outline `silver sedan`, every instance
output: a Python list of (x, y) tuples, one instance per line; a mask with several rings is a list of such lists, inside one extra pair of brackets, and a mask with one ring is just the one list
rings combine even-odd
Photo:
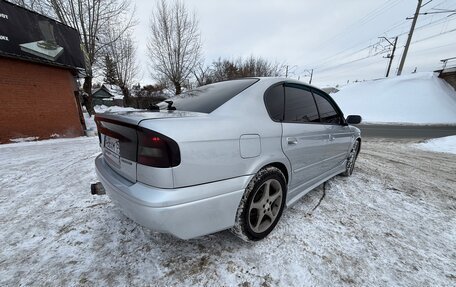
[(190, 91), (152, 107), (149, 111), (100, 114), (96, 117), (102, 154), (96, 158), (96, 169), (100, 182), (114, 203), (129, 217), (141, 225), (157, 231), (170, 233), (182, 239), (187, 239), (228, 229), (243, 239), (254, 241), (266, 237), (276, 226), (284, 209), (292, 205), (309, 191), (336, 175), (351, 176), (361, 145), (360, 129), (350, 125), (362, 121), (359, 115), (345, 117), (333, 99), (323, 91), (298, 81), (282, 78), (246, 78), (207, 85)]

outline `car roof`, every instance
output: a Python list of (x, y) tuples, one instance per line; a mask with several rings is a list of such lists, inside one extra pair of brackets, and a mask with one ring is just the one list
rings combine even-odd
[(251, 78), (259, 79), (263, 84), (267, 84), (272, 85), (276, 83), (286, 82), (287, 83), (297, 84), (302, 85), (316, 89), (320, 91), (321, 91), (321, 89), (317, 87), (301, 81), (295, 79), (282, 77), (253, 77)]

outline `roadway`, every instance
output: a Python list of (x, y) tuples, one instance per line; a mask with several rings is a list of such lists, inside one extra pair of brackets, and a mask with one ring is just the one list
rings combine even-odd
[(431, 125), (427, 126), (409, 125), (395, 125), (373, 124), (361, 124), (356, 126), (361, 129), (362, 136), (369, 137), (399, 138), (434, 138), (448, 136), (452, 135), (456, 135), (456, 125)]

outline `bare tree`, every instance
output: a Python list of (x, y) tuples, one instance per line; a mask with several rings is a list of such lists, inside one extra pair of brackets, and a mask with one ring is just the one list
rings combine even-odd
[[(199, 85), (222, 81), (245, 77), (267, 77), (284, 75), (284, 65), (270, 62), (268, 60), (258, 57), (251, 56), (247, 59), (239, 58), (234, 61), (220, 58), (216, 61), (214, 61), (210, 67), (205, 68), (200, 68), (196, 71), (195, 76)], [(203, 83), (201, 79), (205, 79), (205, 83)]]
[(242, 77), (251, 77), (253, 76), (258, 77), (279, 76), (283, 74), (283, 65), (277, 64), (279, 63), (274, 63), (270, 62), (265, 59), (258, 57), (251, 56), (245, 60), (239, 59), (238, 58), (237, 65), (235, 65), (239, 67), (239, 72)]
[[(103, 49), (108, 45), (117, 40), (129, 29), (136, 24), (133, 18), (133, 12), (130, 8), (130, 0), (47, 0), (54, 13), (59, 21), (78, 30), (81, 36), (82, 46), (85, 56), (86, 63), (83, 89), (87, 96), (85, 105), (90, 114), (94, 113), (92, 102), (92, 81), (94, 74), (93, 67), (102, 54)], [(116, 33), (114, 36), (110, 34), (112, 27), (116, 27)]]
[(136, 58), (136, 46), (132, 38), (131, 33), (123, 33), (118, 39), (114, 39), (119, 32), (111, 31), (109, 34), (110, 43), (105, 48), (105, 56), (112, 59), (113, 68), (117, 84), (121, 89), (126, 101), (130, 95), (130, 88), (139, 71), (139, 67)]
[(46, 15), (50, 16), (51, 12), (48, 5), (43, 1), (41, 0), (12, 0), (9, 2), (11, 2), (22, 7), (35, 11), (44, 15)]
[(197, 86), (201, 86), (206, 85), (212, 83), (212, 76), (213, 70), (208, 66), (203, 66), (205, 65), (201, 62), (195, 68), (193, 72), (193, 74), (196, 80), (196, 84)]
[(229, 80), (242, 77), (240, 75), (239, 68), (236, 64), (235, 62), (225, 59), (223, 59), (223, 60), (219, 58), (216, 62), (215, 60), (212, 65), (213, 69), (213, 82), (217, 82), (222, 81)]
[(176, 0), (170, 5), (163, 0), (157, 4), (156, 11), (152, 14), (150, 27), (151, 35), (148, 45), (148, 52), (154, 71), (153, 76), (158, 80), (165, 78), (174, 85), (175, 94), (180, 94), (182, 91), (182, 87), (199, 62), (201, 53), (201, 43), (198, 28), (198, 22), (194, 14), (189, 14), (183, 2)]

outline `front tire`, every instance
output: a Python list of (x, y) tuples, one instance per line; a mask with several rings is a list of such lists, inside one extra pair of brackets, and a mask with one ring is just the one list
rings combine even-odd
[(347, 176), (347, 177), (352, 175), (355, 165), (356, 160), (359, 152), (360, 146), (360, 141), (358, 140), (357, 139), (354, 143), (352, 148), (347, 159), (346, 170), (346, 171), (342, 173), (343, 176)]
[(270, 166), (260, 170), (250, 182), (245, 191), (237, 212), (235, 225), (231, 230), (235, 235), (246, 241), (257, 241), (266, 237), (276, 226), (282, 214), (285, 205), (286, 193), (286, 184), (285, 177), (282, 172), (278, 168)]

